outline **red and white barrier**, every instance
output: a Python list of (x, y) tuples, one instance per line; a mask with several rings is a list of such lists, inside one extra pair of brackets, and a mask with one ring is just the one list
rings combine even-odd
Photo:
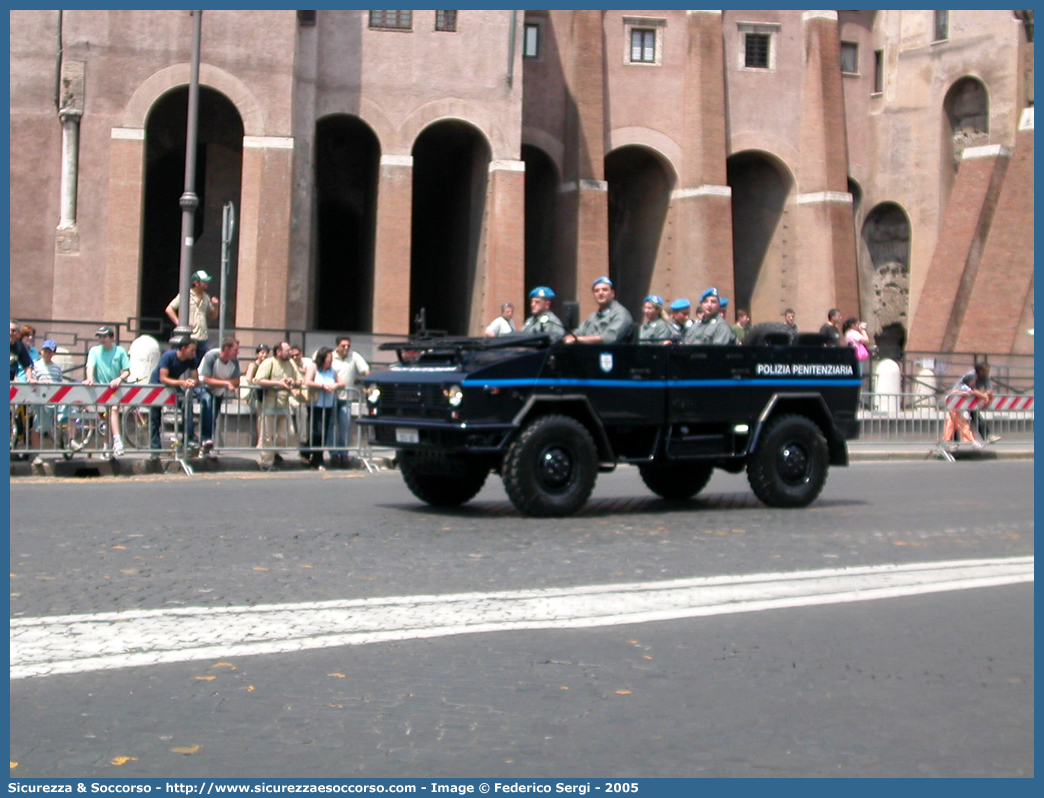
[(10, 385), (10, 404), (45, 405), (49, 404), (114, 406), (121, 405), (146, 406), (153, 407), (174, 405), (176, 401), (176, 389), (163, 386), (148, 385), (142, 386), (124, 385), (114, 389), (106, 385), (91, 386), (80, 384), (36, 384), (19, 383)]
[(1018, 411), (1029, 410), (1033, 408), (1033, 396), (1013, 395), (995, 396), (987, 403), (979, 398), (964, 392), (958, 392), (947, 395), (944, 401), (945, 407), (949, 410), (983, 410)]

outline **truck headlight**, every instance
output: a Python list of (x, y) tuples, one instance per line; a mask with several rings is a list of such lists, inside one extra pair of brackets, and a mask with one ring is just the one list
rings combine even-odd
[(451, 385), (443, 391), (451, 407), (459, 407), (462, 402), (464, 397), (462, 388), (458, 385)]
[(381, 394), (380, 389), (376, 386), (371, 386), (366, 389), (366, 395), (367, 401), (370, 405), (374, 405), (379, 401)]

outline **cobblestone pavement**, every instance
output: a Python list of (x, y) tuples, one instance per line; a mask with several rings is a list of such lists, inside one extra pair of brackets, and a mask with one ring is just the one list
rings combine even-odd
[[(1008, 560), (1024, 577), (1033, 571), (1033, 463), (862, 463), (834, 471), (821, 500), (805, 511), (780, 511), (760, 506), (741, 477), (717, 474), (699, 500), (675, 504), (650, 497), (633, 472), (602, 475), (592, 503), (576, 518), (535, 521), (518, 516), (495, 479), (464, 509), (436, 512), (413, 499), (396, 473), (252, 474), (16, 481), (11, 487), (11, 628), (72, 647), (55, 662), (120, 654), (135, 646), (158, 664), (14, 679), (11, 684), (11, 775), (414, 776), (459, 775), (1032, 775), (1032, 583), (703, 617), (627, 622), (626, 612), (659, 613), (757, 601), (844, 597), (859, 567), (901, 592), (914, 571), (938, 573), (954, 560)], [(162, 662), (161, 654), (225, 642), (266, 645), (294, 634), (307, 639), (390, 631), (400, 634), (383, 642), (264, 653), (226, 645), (190, 661)], [(453, 605), (482, 613), (486, 633), (411, 639), (420, 628), (443, 630), (471, 614), (439, 615)], [(503, 630), (520, 621), (546, 623), (597, 615), (620, 620), (617, 626)], [(781, 577), (804, 571), (816, 573), (781, 595)], [(83, 628), (60, 615), (92, 616)], [(157, 632), (148, 621), (172, 622)]]
[(1034, 581), (1033, 557), (765, 574), (499, 593), (401, 597), (334, 602), (205, 609), (189, 608), (11, 620), (11, 679), (244, 655), (280, 653), (328, 647), (509, 630), (582, 628), (885, 598)]

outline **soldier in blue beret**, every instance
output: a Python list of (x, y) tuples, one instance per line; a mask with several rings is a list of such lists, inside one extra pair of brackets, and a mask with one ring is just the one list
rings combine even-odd
[(684, 340), (684, 344), (732, 344), (736, 342), (735, 335), (727, 323), (719, 316), (720, 304), (720, 295), (716, 288), (712, 287), (705, 290), (701, 295), (701, 316), (686, 333)]
[(573, 333), (566, 335), (564, 339), (567, 343), (577, 342), (586, 343), (613, 343), (630, 334), (633, 323), (631, 315), (615, 298), (615, 289), (612, 280), (606, 275), (593, 280), (592, 290), (598, 309), (587, 317), (583, 324)]
[(668, 322), (668, 318), (664, 312), (664, 299), (658, 295), (648, 295), (643, 302), (643, 321), (638, 330), (638, 343), (657, 343), (674, 340), (675, 334)]
[(530, 316), (527, 320), (521, 332), (529, 335), (542, 334), (550, 336), (552, 343), (559, 341), (565, 334), (566, 330), (562, 322), (551, 310), (552, 301), (556, 295), (551, 287), (539, 286), (532, 289), (528, 294), (529, 300)]
[(688, 328), (692, 326), (693, 322), (690, 316), (691, 302), (686, 298), (677, 298), (669, 304), (670, 318), (669, 323), (674, 334), (673, 339), (680, 342)]

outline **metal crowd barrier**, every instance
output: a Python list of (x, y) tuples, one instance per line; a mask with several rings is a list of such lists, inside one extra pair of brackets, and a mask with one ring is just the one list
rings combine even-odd
[[(946, 417), (945, 397), (916, 394), (867, 394), (865, 398), (865, 407), (859, 411), (860, 431), (859, 442), (863, 444), (896, 445), (934, 445), (941, 438)], [(992, 433), (1001, 437), (996, 445), (1033, 445), (1034, 433), (1032, 397), (1021, 395), (997, 395), (991, 403), (991, 409), (977, 411), (981, 420)], [(999, 407), (1014, 407), (1020, 409), (995, 409)]]
[[(188, 473), (192, 473), (191, 459), (208, 453), (202, 450), (201, 388), (182, 392), (159, 385), (129, 384), (113, 391), (107, 387), (68, 383), (31, 385), (15, 382), (11, 387), (11, 455), (28, 458), (65, 457), (109, 457), (114, 455), (106, 412), (115, 409), (119, 416), (125, 454), (154, 455), (177, 462)], [(348, 390), (349, 436), (346, 446), (337, 445), (337, 421), (312, 433), (313, 408), (306, 392), (243, 387), (223, 399), (214, 424), (213, 455), (279, 453), (293, 457), (322, 452), (324, 463), (337, 451), (360, 461), (371, 472), (376, 470), (367, 427), (358, 425), (357, 416), (365, 410), (361, 391), (355, 387)], [(860, 444), (932, 446), (941, 438), (946, 415), (945, 398), (922, 394), (867, 394), (863, 395), (863, 409), (859, 409)], [(998, 395), (990, 407), (1009, 406), (1019, 409), (988, 409), (977, 411), (992, 434), (1002, 437), (997, 445), (1033, 445), (1034, 435), (1032, 398), (1024, 395)], [(285, 409), (265, 407), (263, 392), (286, 394)], [(150, 448), (150, 414), (159, 418), (160, 449)], [(192, 412), (192, 435), (185, 436), (185, 397)], [(270, 441), (264, 441), (267, 423)]]
[[(346, 415), (339, 415), (337, 403), (321, 417), (329, 423), (312, 425), (318, 416), (308, 389), (285, 390), (244, 386), (222, 397), (213, 420), (212, 447), (204, 447), (203, 409), (206, 387), (184, 390), (151, 384), (125, 384), (116, 389), (73, 383), (39, 384), (11, 383), (11, 457), (40, 461), (46, 458), (110, 458), (115, 456), (111, 417), (117, 414), (123, 446), (122, 455), (144, 455), (177, 462), (186, 473), (192, 473), (191, 458), (237, 454), (267, 454), (294, 457), (314, 457), (329, 465), (334, 455), (357, 459), (370, 471), (376, 471), (367, 429), (355, 423), (363, 404), (360, 389), (346, 388), (347, 436), (339, 438)], [(158, 433), (158, 448), (153, 448), (153, 427)]]

